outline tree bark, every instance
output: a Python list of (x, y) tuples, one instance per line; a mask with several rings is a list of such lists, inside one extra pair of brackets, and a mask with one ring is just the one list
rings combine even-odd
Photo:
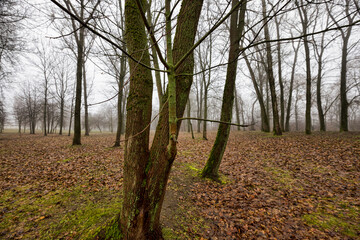
[(256, 80), (256, 77), (254, 72), (251, 66), (250, 62), (245, 54), (243, 54), (243, 56), (246, 62), (248, 69), (250, 73), (251, 78), (256, 94), (257, 98), (259, 102), (261, 114), (261, 122), (262, 120), (261, 126), (261, 130), (264, 132), (270, 132), (269, 117), (267, 113), (266, 107), (264, 101), (263, 93), (262, 93)]
[[(237, 68), (237, 60), (240, 50), (240, 46), (239, 42), (243, 31), (244, 25), (244, 20), (246, 8), (246, 2), (248, 1), (243, 1), (241, 5), (240, 15), (238, 18), (239, 8), (231, 14), (230, 21), (230, 47), (229, 52), (227, 72), (225, 84), (224, 89), (222, 106), (221, 113), (221, 121), (226, 122), (230, 122), (232, 117), (232, 111), (234, 99), (234, 93), (236, 76)], [(230, 125), (224, 124), (220, 124), (217, 133), (216, 139), (206, 164), (202, 172), (202, 177), (210, 178), (214, 180), (219, 180), (218, 170), (226, 147), (229, 135), (230, 129)], [(240, 2), (237, 0), (232, 0), (232, 6), (234, 6)]]
[(263, 16), (264, 30), (266, 42), (266, 60), (267, 58), (266, 66), (266, 70), (270, 89), (272, 106), (273, 112), (273, 123), (274, 135), (282, 135), (282, 130), (280, 126), (278, 109), (276, 91), (275, 81), (273, 73), (273, 64), (272, 53), (271, 49), (269, 29), (266, 20), (267, 13), (266, 12), (266, 5), (265, 0), (262, 0), (262, 10)]
[(122, 54), (121, 58), (120, 74), (118, 81), (118, 90), (117, 109), (117, 128), (116, 137), (114, 145), (114, 147), (116, 147), (120, 146), (120, 141), (122, 129), (123, 121), (122, 103), (123, 95), (124, 82), (126, 71), (126, 61), (125, 54)]
[(63, 126), (64, 114), (64, 98), (61, 98), (60, 103), (60, 118), (59, 135), (62, 135)]
[(289, 92), (289, 96), (288, 96), (286, 117), (285, 126), (285, 131), (290, 131), (290, 116), (292, 100), (293, 88), (295, 76), (295, 72), (297, 60), (300, 43), (299, 42), (296, 48), (293, 46), (294, 53), (294, 57), (291, 74)]
[[(282, 71), (281, 48), (281, 43), (279, 40), (277, 43), (277, 48), (278, 68), (278, 74), (280, 90), (280, 126), (283, 131), (285, 127), (285, 110), (284, 91), (284, 87), (282, 75)], [(280, 39), (280, 24), (277, 17), (275, 15), (276, 31), (277, 35), (277, 39)]]
[[(192, 124), (190, 119), (188, 119), (188, 132), (191, 132), (192, 138), (193, 140), (194, 138), (194, 136)], [(187, 117), (190, 118), (191, 116), (191, 105), (190, 98), (188, 99), (187, 108)]]
[(85, 113), (84, 118), (85, 136), (89, 136), (90, 130), (89, 125), (89, 121), (88, 104), (88, 98), (87, 83), (86, 74), (85, 61), (83, 64), (83, 82), (84, 100), (84, 107)]
[[(234, 91), (235, 97), (235, 108), (236, 118), (237, 124), (241, 125), (240, 124), (240, 115), (239, 106), (237, 93), (236, 86)], [(237, 130), (240, 131), (240, 126), (237, 126)]]
[(301, 20), (302, 27), (303, 29), (303, 35), (305, 35), (303, 39), (305, 52), (306, 74), (306, 103), (305, 122), (305, 133), (307, 134), (311, 134), (311, 65), (310, 52), (309, 43), (308, 39), (306, 35), (307, 34), (308, 22), (307, 10), (306, 10), (302, 0), (301, 1), (301, 5), (300, 7), (298, 1), (296, 1), (296, 3)]
[[(351, 23), (352, 25), (357, 14), (350, 13), (349, 9), (350, 5), (350, 0), (347, 0), (343, 2), (345, 7), (344, 11), (347, 19), (350, 26), (345, 30), (341, 29), (339, 24), (331, 12), (327, 5), (328, 14), (335, 24), (339, 28), (343, 42), (342, 51), (341, 61), (340, 84), (340, 131), (348, 131), (348, 111), (349, 103), (347, 99), (347, 63), (348, 47), (349, 39), (351, 34), (352, 28)], [(359, 5), (355, 4), (358, 13), (359, 11)]]
[[(131, 74), (130, 87), (127, 108), (127, 118), (124, 175), (124, 201), (120, 221), (123, 234), (125, 239), (160, 239), (161, 235), (159, 219), (167, 182), (175, 154), (168, 151), (170, 142), (169, 135), (169, 105), (171, 101), (165, 101), (167, 97), (174, 93), (168, 92), (162, 99), (164, 104), (151, 148), (149, 152), (149, 128), (145, 128), (150, 121), (151, 113), (151, 103), (152, 87), (151, 72), (130, 60), (130, 70)], [(194, 42), (199, 17), (202, 5), (202, 0), (184, 0), (179, 14), (173, 49), (174, 64), (190, 49)], [(138, 58), (142, 57), (142, 62), (146, 64), (150, 63), (148, 52), (139, 53), (138, 49), (146, 49), (146, 35), (144, 31), (144, 25), (134, 0), (127, 0), (125, 5), (126, 39), (128, 51)], [(175, 81), (176, 85), (176, 110), (177, 118), (181, 118), (184, 112), (192, 81), (193, 66), (194, 66), (192, 54), (176, 71)], [(181, 121), (176, 123), (178, 132)], [(141, 131), (139, 135), (133, 136)]]

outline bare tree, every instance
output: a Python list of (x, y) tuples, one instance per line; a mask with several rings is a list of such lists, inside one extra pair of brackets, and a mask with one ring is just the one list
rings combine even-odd
[(0, 89), (7, 85), (10, 81), (9, 76), (14, 69), (18, 62), (17, 57), (18, 53), (24, 48), (24, 42), (18, 35), (18, 31), (21, 26), (21, 22), (26, 16), (26, 8), (22, 6), (18, 6), (19, 2), (15, 0), (1, 0), (0, 3)]
[(273, 63), (271, 46), (270, 41), (270, 36), (268, 24), (266, 18), (267, 20), (267, 13), (265, 0), (262, 0), (262, 9), (263, 19), (264, 31), (266, 43), (266, 71), (269, 84), (270, 88), (272, 106), (273, 114), (273, 124), (274, 134), (277, 135), (282, 135), (282, 130), (280, 126), (279, 116), (278, 109), (277, 99), (275, 87), (275, 81), (273, 71)]
[(33, 62), (36, 67), (38, 68), (43, 76), (43, 84), (42, 84), (44, 96), (43, 113), (43, 132), (44, 136), (46, 136), (48, 131), (47, 126), (47, 119), (48, 99), (50, 83), (50, 82), (53, 76), (54, 64), (54, 60), (48, 49), (49, 49), (49, 45), (45, 46), (45, 42), (41, 42), (39, 47), (38, 45), (36, 50), (36, 54), (38, 62)]
[[(295, 46), (295, 42), (292, 42), (292, 48), (294, 53), (294, 57), (291, 68), (290, 84), (289, 89), (289, 93), (287, 103), (286, 113), (285, 124), (285, 131), (290, 131), (290, 120), (293, 96), (294, 84), (297, 60), (298, 60), (298, 52), (300, 45), (300, 40)], [(295, 129), (298, 130), (298, 127)], [(297, 123), (296, 126), (298, 126)], [(296, 110), (297, 112), (297, 107)]]
[(72, 76), (71, 74), (72, 70), (70, 65), (65, 56), (64, 56), (59, 59), (59, 60), (57, 64), (57, 67), (55, 71), (55, 92), (58, 99), (59, 106), (60, 110), (59, 129), (59, 135), (62, 135), (63, 131), (64, 124), (65, 106), (65, 100), (69, 89), (68, 88), (70, 79)]
[[(348, 53), (351, 47), (349, 49), (349, 42), (352, 30), (352, 25), (357, 15), (356, 12), (351, 12), (351, 0), (345, 0), (340, 2), (344, 4), (337, 4), (338, 1), (334, 1), (331, 7), (329, 2), (326, 5), (328, 13), (334, 24), (338, 27), (341, 34), (342, 42), (341, 66), (340, 79), (340, 102), (341, 106), (340, 111), (340, 131), (348, 131), (348, 109), (349, 103), (347, 97), (347, 71)], [(339, 6), (342, 8), (338, 10), (345, 14), (345, 19), (347, 20), (346, 24), (350, 25), (345, 29), (340, 27), (339, 21), (335, 18), (334, 14), (338, 15), (340, 13), (334, 13), (334, 6)]]
[(304, 35), (303, 40), (305, 52), (306, 74), (306, 101), (305, 124), (305, 133), (307, 134), (311, 134), (311, 101), (312, 103), (311, 94), (311, 60), (309, 42), (307, 34), (308, 34), (309, 27), (311, 23), (309, 16), (312, 16), (311, 15), (308, 11), (309, 5), (306, 5), (303, 0), (298, 1), (298, 0), (294, 2), (296, 4), (301, 21), (302, 29), (302, 34)]
[[(246, 5), (247, 1), (242, 1), (241, 6), (230, 16), (230, 46), (228, 60), (228, 64), (225, 84), (224, 88), (222, 105), (221, 112), (221, 122), (231, 122), (233, 104), (234, 100), (234, 96), (237, 67), (237, 61), (240, 51), (240, 39), (242, 36), (245, 23), (244, 18), (245, 20)], [(219, 178), (218, 171), (226, 146), (229, 137), (230, 125), (221, 123), (218, 129), (216, 139), (206, 164), (202, 171), (202, 176), (216, 180)], [(239, 0), (233, 0), (232, 3), (233, 8), (239, 4)]]

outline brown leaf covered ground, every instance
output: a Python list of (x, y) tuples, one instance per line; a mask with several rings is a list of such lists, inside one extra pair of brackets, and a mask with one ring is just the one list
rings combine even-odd
[[(193, 141), (187, 133), (180, 134), (179, 142), (179, 152), (172, 171), (162, 212), (163, 232), (166, 239), (360, 239), (360, 133), (315, 133), (309, 137), (301, 133), (289, 133), (281, 137), (274, 137), (270, 134), (255, 132), (232, 132), (220, 170), (222, 174), (222, 184), (199, 178), (199, 172), (204, 165), (214, 140), (215, 134), (210, 132), (208, 141), (201, 140), (200, 135)], [(71, 137), (30, 135), (2, 134), (0, 138), (0, 239), (91, 239), (118, 211), (121, 205), (122, 163), (123, 155), (122, 148), (111, 148), (114, 139), (114, 135), (95, 135), (82, 138), (83, 146), (71, 147)]]

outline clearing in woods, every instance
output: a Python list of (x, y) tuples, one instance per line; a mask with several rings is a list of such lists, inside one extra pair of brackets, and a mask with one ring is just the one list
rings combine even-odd
[[(360, 239), (360, 133), (315, 133), (309, 137), (301, 133), (288, 133), (280, 137), (258, 132), (232, 132), (220, 169), (222, 184), (199, 178), (199, 173), (204, 165), (215, 138), (215, 133), (210, 133), (208, 141), (201, 140), (200, 135), (194, 140), (186, 133), (181, 133), (179, 140), (179, 151), (172, 170), (162, 211), (163, 233), (165, 239), (342, 239)], [(89, 137), (84, 137), (82, 146), (71, 146), (71, 137), (53, 135), (47, 136), (4, 133), (0, 135), (0, 239), (92, 239), (101, 228), (116, 215), (121, 206), (123, 147), (111, 148), (115, 135), (105, 134), (94, 134)]]

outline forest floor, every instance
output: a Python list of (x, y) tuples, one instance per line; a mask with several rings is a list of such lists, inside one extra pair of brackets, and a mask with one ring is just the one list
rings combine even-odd
[[(172, 170), (162, 211), (163, 235), (167, 239), (360, 239), (360, 133), (317, 133), (307, 136), (302, 133), (288, 133), (280, 137), (258, 132), (232, 132), (220, 169), (222, 184), (201, 178), (199, 174), (207, 159), (215, 137), (215, 133), (209, 133), (209, 141), (202, 140), (199, 135), (193, 140), (188, 133), (181, 133), (179, 140), (179, 151)], [(52, 135), (45, 137), (37, 135), (6, 133), (0, 135), (0, 239), (91, 239), (109, 221), (116, 215), (121, 207), (122, 197), (122, 180), (123, 148), (112, 148), (114, 134), (94, 134), (88, 137), (83, 137), (81, 146), (71, 146), (71, 137)]]

